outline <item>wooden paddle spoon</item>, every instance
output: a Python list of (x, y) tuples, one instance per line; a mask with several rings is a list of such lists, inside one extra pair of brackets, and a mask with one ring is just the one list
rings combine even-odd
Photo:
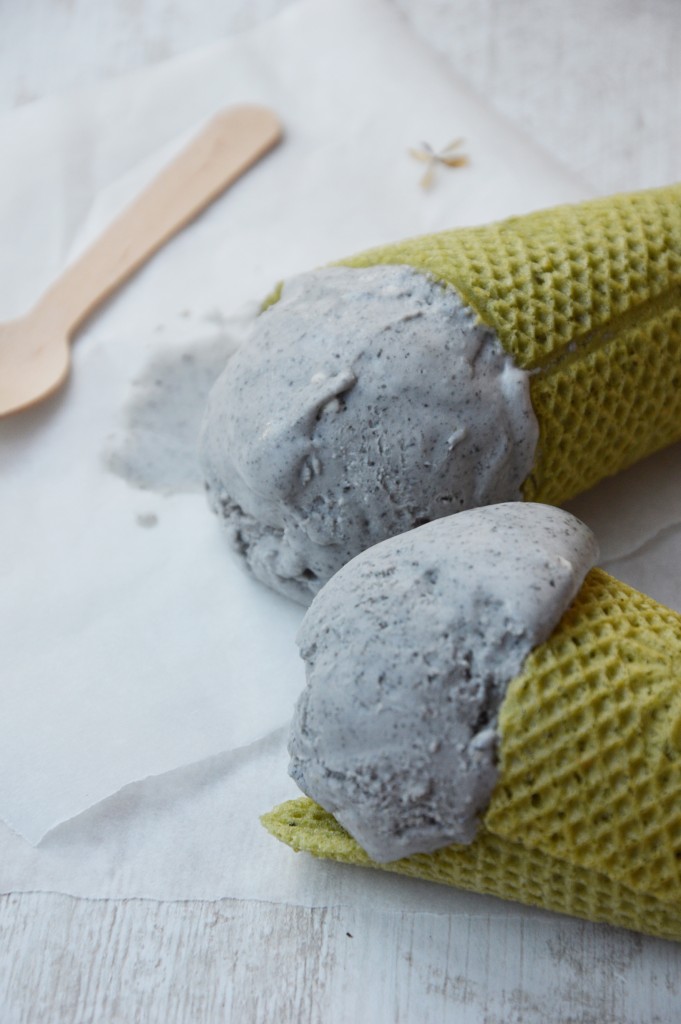
[(206, 126), (74, 263), (53, 283), (30, 312), (19, 319), (0, 325), (0, 417), (27, 408), (53, 393), (67, 378), (70, 361), (70, 343), (75, 333), (94, 309), (126, 280), (163, 245), (281, 139), (283, 129), (272, 111), (256, 106), (241, 106), (228, 109), (214, 117)]

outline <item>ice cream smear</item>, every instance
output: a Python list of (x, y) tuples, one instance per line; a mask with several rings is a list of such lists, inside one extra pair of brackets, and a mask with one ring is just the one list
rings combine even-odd
[(212, 390), (203, 427), (202, 456), (209, 501), (223, 520), (231, 541), (256, 577), (286, 595), (306, 604), (332, 575), (360, 551), (388, 537), (466, 508), (520, 498), (522, 485), (533, 464), (539, 429), (530, 401), (528, 373), (517, 368), (496, 337), (461, 300), (456, 291), (409, 267), (380, 265), (364, 269), (333, 267), (302, 274), (285, 283), (279, 299), (258, 317), (252, 337), (232, 359)]
[(530, 651), (550, 636), (597, 559), (597, 544), (591, 531), (571, 514), (551, 506), (511, 502), (465, 511), (385, 541), (354, 558), (318, 594), (303, 620), (297, 641), (306, 664), (307, 684), (295, 710), (290, 737), (290, 773), (302, 790), (332, 814), (376, 861), (384, 862), (454, 843), (471, 843), (497, 780), (498, 714), (510, 682), (519, 674)]

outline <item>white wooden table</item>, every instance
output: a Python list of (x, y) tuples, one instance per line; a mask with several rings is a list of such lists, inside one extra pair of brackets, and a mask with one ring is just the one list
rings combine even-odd
[[(476, 922), (475, 942), (445, 914), (289, 907), (237, 900), (161, 903), (142, 900), (87, 900), (39, 892), (0, 896), (0, 1022), (205, 1022), (222, 1021), (425, 1022), (624, 1024), (669, 1024), (681, 1020), (681, 952), (675, 946), (576, 921), (519, 914), (506, 918), (502, 936)], [(519, 127), (604, 192), (681, 180), (681, 7), (676, 0), (575, 0), (566, 6), (537, 0), (395, 0), (427, 40), (444, 52), (455, 70)], [(0, 0), (0, 110), (168, 57), (261, 20), (287, 5), (285, 0)], [(382, 951), (377, 973), (376, 946)]]

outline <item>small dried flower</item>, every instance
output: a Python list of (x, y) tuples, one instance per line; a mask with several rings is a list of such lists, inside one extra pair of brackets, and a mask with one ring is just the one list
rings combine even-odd
[(434, 180), (436, 166), (439, 165), (452, 168), (466, 166), (469, 162), (469, 158), (465, 154), (457, 152), (464, 140), (459, 138), (453, 140), (441, 150), (436, 152), (427, 142), (423, 142), (420, 149), (411, 148), (407, 151), (413, 158), (428, 164), (419, 184), (425, 189), (430, 188)]

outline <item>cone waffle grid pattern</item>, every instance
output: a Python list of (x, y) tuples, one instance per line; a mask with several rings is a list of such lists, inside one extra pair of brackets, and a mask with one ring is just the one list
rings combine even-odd
[(510, 685), (500, 713), (501, 750), (500, 777), (484, 822), (493, 833), (614, 878), (630, 888), (681, 904), (681, 617), (597, 569), (591, 571), (574, 603), (550, 639), (530, 654), (522, 673)]
[(493, 835), (482, 828), (471, 846), (449, 846), (433, 854), (419, 855), (378, 866), (329, 814), (307, 797), (281, 804), (262, 819), (264, 826), (276, 837), (298, 852), (307, 852), (315, 856), (365, 867), (378, 868), (420, 879), (508, 899), (594, 921), (601, 921), (665, 938), (681, 940), (681, 905), (667, 904), (648, 895), (634, 892), (604, 876), (563, 862)]
[[(415, 856), (380, 867), (431, 881), (453, 885), (681, 941), (681, 617), (597, 569), (590, 572), (578, 596), (550, 639), (530, 654), (522, 674), (511, 683), (501, 711), (500, 775), (483, 826), (471, 846), (450, 846), (434, 854)], [(267, 829), (295, 849), (351, 863), (378, 868), (333, 818), (309, 799), (286, 803), (262, 819)]]

